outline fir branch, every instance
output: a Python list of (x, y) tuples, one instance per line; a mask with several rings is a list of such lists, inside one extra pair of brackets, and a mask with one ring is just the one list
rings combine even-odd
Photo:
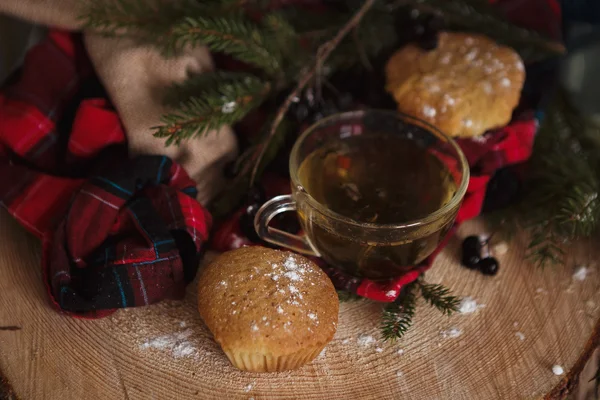
[(596, 235), (600, 226), (600, 200), (597, 195), (600, 188), (600, 129), (585, 118), (573, 108), (562, 91), (558, 91), (545, 113), (544, 119), (537, 134), (528, 174), (529, 178), (522, 201), (514, 206), (507, 217), (530, 234), (530, 240), (526, 253), (526, 258), (540, 267), (555, 264), (562, 264), (565, 259), (565, 248), (571, 241)]
[(449, 315), (458, 310), (458, 306), (460, 302), (460, 298), (452, 295), (449, 289), (439, 284), (430, 284), (425, 282), (421, 279), (418, 279), (417, 284), (424, 299), (430, 304), (435, 307), (444, 314)]
[(265, 142), (257, 150), (250, 178), (250, 185), (254, 184), (262, 160), (270, 142), (276, 134), (278, 125), (280, 124), (292, 103), (293, 100), (312, 79), (320, 68), (322, 64), (341, 41), (361, 20), (374, 4), (376, 0), (366, 0), (362, 6), (338, 33), (332, 39), (320, 46), (317, 55), (316, 65), (309, 69), (301, 75), (296, 86), (288, 96), (278, 111)]
[(177, 1), (161, 0), (109, 0), (100, 2), (95, 0), (84, 0), (82, 6), (82, 14), (80, 18), (83, 28), (108, 36), (127, 36), (143, 42), (152, 43), (160, 46), (164, 46), (166, 36), (172, 24), (188, 15), (197, 13), (202, 14), (208, 12), (205, 4), (197, 0), (181, 0)]
[(410, 327), (415, 314), (416, 302), (416, 283), (414, 282), (407, 286), (396, 301), (385, 306), (382, 314), (381, 331), (384, 341), (394, 341), (403, 337)]
[(212, 51), (230, 55), (241, 61), (264, 70), (268, 75), (277, 76), (281, 74), (282, 66), (282, 61), (278, 55), (272, 51), (277, 46), (267, 43), (272, 35), (266, 35), (263, 29), (239, 14), (238, 15), (216, 16), (206, 16), (188, 17), (173, 26), (169, 33), (169, 46), (175, 50), (180, 49), (188, 45), (194, 46), (205, 45)]
[(250, 111), (262, 103), (271, 89), (271, 84), (249, 74), (218, 73), (206, 73), (187, 80), (184, 85), (175, 86), (170, 93), (171, 101), (176, 98), (178, 91), (185, 100), (181, 101), (177, 110), (163, 116), (162, 121), (164, 125), (156, 128), (155, 137), (168, 137), (167, 145), (217, 129), (223, 125), (232, 124), (240, 120)]
[(532, 262), (539, 268), (544, 268), (549, 265), (553, 265), (562, 264), (565, 253), (561, 246), (561, 244), (556, 236), (549, 226), (551, 225), (551, 221), (548, 221), (547, 224), (538, 224), (530, 230), (531, 239), (526, 252), (526, 259)]

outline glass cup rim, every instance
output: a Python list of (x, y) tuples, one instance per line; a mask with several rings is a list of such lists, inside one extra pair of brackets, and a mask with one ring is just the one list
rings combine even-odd
[[(470, 174), (470, 169), (464, 153), (453, 139), (428, 122), (413, 116), (397, 111), (377, 109), (366, 109), (337, 113), (324, 118), (312, 124), (298, 137), (292, 148), (289, 161), (290, 177), (295, 188), (303, 194), (310, 205), (322, 214), (335, 220), (358, 227), (369, 229), (401, 229), (426, 225), (439, 219), (458, 205), (462, 200), (467, 190)], [(450, 201), (433, 212), (424, 217), (400, 223), (384, 224), (361, 222), (342, 215), (327, 208), (308, 193), (300, 182), (297, 175), (299, 165), (298, 160), (300, 147), (307, 137), (322, 127), (335, 120), (348, 120), (364, 116), (368, 113), (384, 114), (394, 118), (411, 120), (416, 122), (448, 142), (458, 155), (459, 160), (462, 170), (462, 179), (458, 189)]]

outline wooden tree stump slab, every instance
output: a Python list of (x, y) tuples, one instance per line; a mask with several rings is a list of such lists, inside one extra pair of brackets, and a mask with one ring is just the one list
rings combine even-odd
[[(0, 370), (20, 399), (145, 399), (369, 399), (528, 399), (549, 396), (560, 397), (572, 387), (590, 355), (598, 345), (600, 308), (600, 274), (594, 261), (600, 254), (597, 246), (582, 244), (569, 249), (569, 265), (541, 271), (523, 261), (523, 250), (516, 241), (509, 244), (509, 252), (501, 257), (501, 272), (493, 279), (460, 267), (456, 259), (460, 243), (458, 238), (452, 241), (426, 276), (429, 282), (442, 282), (458, 295), (472, 297), (484, 307), (473, 313), (446, 317), (425, 304), (419, 304), (415, 325), (403, 339), (393, 344), (381, 342), (378, 329), (380, 305), (363, 301), (342, 304), (338, 331), (333, 341), (314, 362), (297, 371), (277, 374), (256, 374), (240, 372), (231, 366), (204, 326), (196, 310), (196, 285), (190, 285), (185, 300), (164, 302), (150, 307), (122, 310), (102, 320), (80, 320), (60, 314), (50, 307), (42, 281), (40, 267), (40, 245), (4, 213), (0, 213), (0, 326), (17, 328), (0, 330)], [(480, 222), (470, 222), (460, 229), (459, 236), (484, 231)], [(586, 265), (590, 271), (585, 280), (573, 279), (575, 265)], [(557, 363), (566, 371), (564, 376), (553, 375), (552, 368)], [(457, 327), (458, 337), (445, 337), (440, 333)], [(368, 335), (376, 340), (371, 344)]]

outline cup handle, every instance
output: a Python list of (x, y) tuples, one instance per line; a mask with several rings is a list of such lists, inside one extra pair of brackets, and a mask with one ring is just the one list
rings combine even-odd
[(307, 255), (320, 257), (320, 255), (314, 248), (308, 239), (304, 236), (295, 235), (285, 231), (268, 226), (272, 219), (279, 214), (286, 212), (297, 210), (297, 204), (291, 195), (282, 195), (273, 198), (266, 202), (258, 211), (254, 220), (254, 226), (259, 237), (267, 242)]

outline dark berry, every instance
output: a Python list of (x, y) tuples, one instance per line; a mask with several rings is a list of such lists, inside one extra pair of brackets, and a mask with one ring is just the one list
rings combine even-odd
[(445, 24), (445, 20), (442, 18), (438, 16), (434, 15), (429, 15), (426, 19), (426, 20), (425, 24), (428, 31), (437, 33), (444, 29)]
[(259, 206), (255, 209), (257, 210), (266, 200), (265, 190), (260, 186), (259, 185), (255, 185), (249, 190), (247, 198), (247, 204), (250, 205), (257, 205)]
[(252, 243), (249, 239), (244, 236), (240, 229), (239, 219), (245, 210), (241, 209), (237, 211), (226, 220), (220, 223), (214, 233), (210, 242), (210, 248), (215, 251), (220, 252), (236, 249), (245, 245), (251, 245)]
[(438, 36), (437, 32), (430, 31), (426, 31), (418, 40), (417, 43), (421, 49), (425, 50), (426, 51), (431, 51), (437, 48), (439, 40), (438, 41)]
[(423, 35), (424, 34), (426, 29), (424, 25), (422, 24), (418, 24), (414, 26), (414, 32), (415, 36), (419, 37)]
[(258, 235), (254, 226), (254, 219), (261, 205), (257, 204), (252, 204), (247, 206), (245, 210), (242, 214), (239, 219), (239, 227), (244, 236), (251, 241), (256, 243), (261, 241)]
[(298, 102), (292, 104), (291, 108), (291, 112), (296, 122), (301, 123), (305, 121), (310, 115), (311, 111), (309, 107), (306, 103), (302, 101), (298, 101)]
[(488, 257), (481, 259), (478, 264), (477, 267), (484, 275), (488, 275), (491, 276), (496, 275), (499, 269), (499, 263), (496, 258), (491, 257)]
[(462, 264), (466, 267), (472, 269), (478, 268), (478, 264), (481, 259), (481, 255), (482, 245), (479, 237), (475, 236), (469, 236), (465, 238), (462, 244)]

